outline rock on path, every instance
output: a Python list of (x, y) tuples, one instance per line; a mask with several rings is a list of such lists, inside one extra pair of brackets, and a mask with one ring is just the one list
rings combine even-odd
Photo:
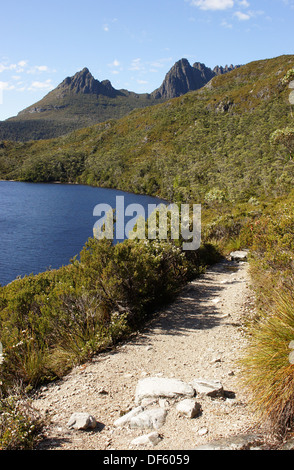
[[(242, 328), (242, 321), (252, 308), (252, 294), (249, 288), (248, 263), (226, 260), (208, 269), (206, 273), (185, 287), (176, 301), (167, 307), (154, 318), (142, 333), (136, 335), (126, 344), (99, 355), (83, 366), (75, 368), (70, 374), (58, 382), (42, 388), (36, 395), (33, 404), (47, 419), (46, 439), (40, 444), (40, 449), (81, 450), (111, 450), (148, 449), (155, 445), (157, 450), (185, 450), (198, 448), (231, 436), (249, 434), (256, 424), (247, 404), (247, 397), (240, 383), (241, 373), (236, 359), (241, 357), (246, 341)], [(95, 429), (86, 432), (77, 430), (67, 425), (72, 413), (86, 413), (97, 421)], [(139, 417), (143, 413), (144, 423), (156, 423), (153, 429), (138, 426)], [(204, 392), (203, 387), (210, 390), (213, 385), (218, 385), (218, 392), (212, 396)], [(129, 412), (133, 413), (131, 427), (125, 417)], [(154, 386), (155, 378), (159, 379), (160, 390)], [(167, 390), (170, 385), (174, 394)], [(143, 385), (148, 385), (148, 393)], [(185, 399), (185, 404), (179, 405)]]

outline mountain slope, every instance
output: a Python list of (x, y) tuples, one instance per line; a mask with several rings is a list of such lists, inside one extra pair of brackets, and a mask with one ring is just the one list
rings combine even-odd
[(133, 111), (128, 115), (116, 121), (113, 120), (90, 127), (53, 140), (23, 143), (3, 142), (0, 151), (0, 178), (28, 181), (51, 181), (76, 182), (161, 196), (170, 200), (203, 202), (214, 205), (221, 201), (247, 201), (251, 198), (267, 198), (288, 192), (293, 186), (294, 167), (286, 150), (273, 148), (268, 138), (275, 129), (293, 125), (288, 97), (290, 92), (281, 79), (294, 64), (294, 56), (283, 56), (274, 59), (254, 62), (234, 70), (230, 73), (215, 77), (203, 88), (155, 106)]
[(232, 68), (215, 67), (214, 72), (203, 64), (198, 63), (191, 66), (185, 58), (176, 63), (168, 73), (160, 88), (149, 94), (138, 94), (125, 90), (115, 90), (109, 80), (97, 81), (86, 67), (72, 77), (68, 77), (59, 85), (38, 102), (20, 112), (17, 116), (0, 123), (0, 139), (22, 141), (50, 138), (62, 135), (74, 130), (111, 119), (117, 119), (124, 116), (134, 109), (153, 105), (202, 87), (217, 73), (225, 73)]

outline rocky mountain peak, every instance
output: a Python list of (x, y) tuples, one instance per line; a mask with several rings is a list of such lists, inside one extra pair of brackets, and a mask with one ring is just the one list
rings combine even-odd
[(98, 95), (101, 94), (110, 97), (114, 97), (119, 93), (112, 86), (110, 81), (106, 80), (102, 82), (94, 78), (87, 67), (84, 67), (81, 71), (77, 72), (74, 76), (66, 78), (57, 88), (63, 95), (69, 92), (76, 94), (80, 93), (85, 94), (94, 94)]
[(174, 65), (166, 75), (162, 85), (151, 94), (157, 99), (169, 99), (180, 96), (190, 91), (193, 91), (201, 88), (209, 82), (214, 76), (228, 72), (236, 68), (232, 65), (223, 67), (216, 66), (213, 70), (203, 64), (204, 63), (195, 62), (192, 67), (187, 59), (183, 58), (175, 63)]

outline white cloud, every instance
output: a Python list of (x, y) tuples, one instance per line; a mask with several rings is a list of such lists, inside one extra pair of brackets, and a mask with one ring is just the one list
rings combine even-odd
[(17, 65), (21, 67), (25, 67), (27, 65), (27, 61), (26, 60), (23, 60), (19, 61)]
[(44, 65), (38, 65), (30, 67), (27, 71), (28, 74), (35, 74), (41, 72), (49, 72), (49, 70), (48, 66)]
[(45, 65), (40, 65), (42, 66), (38, 66), (34, 67), (39, 71), (41, 72), (45, 71), (48, 71), (48, 67)]
[(239, 11), (238, 11), (234, 13), (234, 16), (240, 20), (241, 21), (246, 21), (250, 19), (251, 17), (250, 15)]
[(239, 0), (238, 3), (240, 6), (247, 8), (250, 6), (249, 2), (246, 0)]
[(32, 82), (32, 83), (28, 89), (28, 90), (33, 91), (43, 89), (48, 90), (53, 88), (51, 81), (51, 79), (49, 79), (43, 82), (37, 81)]
[(130, 69), (131, 70), (139, 71), (144, 69), (144, 67), (141, 61), (141, 58), (135, 58), (137, 59), (133, 59), (131, 64)]
[(1, 63), (0, 66), (0, 73), (1, 73), (8, 70), (14, 70), (18, 67), (17, 66), (16, 64), (9, 64), (9, 65)]
[(190, 3), (193, 6), (199, 7), (202, 10), (225, 10), (234, 6), (234, 0), (191, 0)]
[(116, 67), (120, 66), (120, 62), (116, 59), (110, 64), (108, 65), (115, 67)]
[(11, 90), (15, 88), (13, 85), (9, 85), (9, 82), (6, 82), (0, 81), (0, 90)]

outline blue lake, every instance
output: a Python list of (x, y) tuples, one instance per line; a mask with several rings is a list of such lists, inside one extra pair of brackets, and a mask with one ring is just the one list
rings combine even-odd
[(106, 203), (115, 209), (117, 196), (125, 196), (125, 205), (134, 204), (141, 204), (147, 212), (147, 204), (158, 204), (163, 201), (152, 197), (137, 195), (120, 191), (100, 188), (95, 188), (82, 185), (44, 184), (0, 181), (0, 285), (6, 285), (17, 277), (32, 273), (36, 274), (51, 268), (55, 269), (68, 264), (71, 258), (79, 254), (88, 238), (93, 236), (93, 226), (97, 219), (93, 215), (94, 208), (97, 204)]

